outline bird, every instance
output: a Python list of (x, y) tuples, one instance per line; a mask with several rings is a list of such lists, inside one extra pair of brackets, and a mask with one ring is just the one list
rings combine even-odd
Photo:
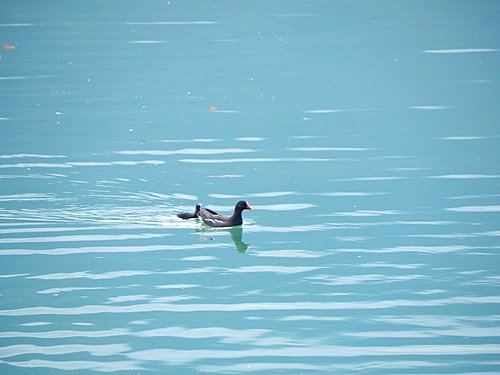
[[(188, 212), (183, 212), (176, 215), (178, 217), (185, 220), (191, 219), (198, 218), (198, 214), (202, 205), (198, 204), (195, 206), (195, 210), (194, 213)], [(218, 215), (218, 213), (214, 211), (207, 209), (205, 209), (209, 212), (214, 215)]]
[(211, 227), (229, 227), (240, 226), (243, 224), (242, 213), (243, 210), (253, 210), (247, 201), (242, 200), (237, 202), (235, 206), (234, 211), (232, 216), (226, 216), (215, 213), (211, 210), (204, 208), (201, 204), (197, 214), (203, 223)]

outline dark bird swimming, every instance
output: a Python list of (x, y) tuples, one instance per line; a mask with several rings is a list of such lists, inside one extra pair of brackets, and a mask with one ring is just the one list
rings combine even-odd
[(236, 203), (232, 216), (226, 216), (218, 214), (211, 210), (207, 209), (201, 205), (198, 210), (197, 214), (204, 224), (213, 227), (230, 227), (239, 226), (243, 224), (242, 212), (245, 210), (252, 210), (252, 208), (247, 201), (242, 200)]

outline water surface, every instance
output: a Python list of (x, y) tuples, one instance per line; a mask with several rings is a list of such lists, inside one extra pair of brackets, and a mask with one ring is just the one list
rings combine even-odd
[[(492, 374), (500, 372), (499, 292), (500, 180), (499, 82), (500, 50), (499, 3), (492, 1), (469, 2), (443, 1), (426, 2), (362, 1), (272, 2), (152, 1), (62, 2), (4, 1), (0, 7), (1, 58), (0, 63), (0, 297), (0, 369), (5, 374), (169, 373), (360, 374)], [(227, 214), (239, 199), (248, 200), (255, 209), (244, 213), (245, 227), (214, 231), (195, 221), (181, 221), (174, 214), (193, 209), (198, 201)]]

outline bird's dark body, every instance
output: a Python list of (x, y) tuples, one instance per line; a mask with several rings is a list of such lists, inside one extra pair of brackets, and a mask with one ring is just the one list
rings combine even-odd
[(234, 211), (232, 216), (226, 216), (214, 213), (214, 212), (202, 206), (201, 205), (198, 214), (203, 223), (209, 226), (218, 228), (223, 227), (229, 227), (240, 226), (243, 224), (242, 211), (245, 210), (252, 210), (251, 206), (245, 201), (239, 201), (235, 206)]

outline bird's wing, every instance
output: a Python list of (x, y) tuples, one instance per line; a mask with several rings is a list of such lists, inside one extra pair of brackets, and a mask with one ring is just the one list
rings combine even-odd
[(205, 206), (200, 206), (199, 213), (198, 211), (198, 216), (202, 218), (219, 217), (223, 217), (225, 216), (221, 215), (214, 211), (210, 209), (203, 207)]
[(204, 223), (210, 226), (215, 227), (227, 226), (228, 217), (218, 214), (214, 211), (207, 209), (202, 206), (198, 214)]
[(223, 217), (221, 219), (220, 215), (215, 215), (217, 216), (205, 217), (201, 217), (202, 222), (212, 227), (225, 227), (229, 226), (228, 223), (227, 218)]
[(213, 215), (219, 215), (218, 213), (210, 209), (206, 208), (205, 209), (206, 211)]

